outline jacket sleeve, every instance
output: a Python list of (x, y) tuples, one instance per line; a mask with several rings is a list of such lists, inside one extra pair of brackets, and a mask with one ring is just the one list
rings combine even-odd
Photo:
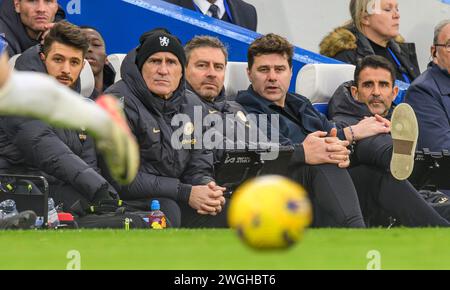
[(80, 156), (81, 159), (86, 162), (87, 165), (94, 170), (99, 175), (103, 177), (108, 183), (107, 187), (102, 188), (103, 190), (97, 192), (96, 196), (96, 200), (103, 200), (110, 199), (112, 196), (114, 199), (118, 199), (118, 195), (116, 190), (111, 183), (107, 177), (110, 177), (109, 172), (106, 174), (102, 174), (102, 171), (99, 165), (99, 155), (97, 155), (94, 139), (88, 135), (84, 143), (83, 141), (82, 148), (82, 152)]
[(119, 194), (122, 199), (127, 200), (145, 199), (154, 198), (169, 198), (176, 201), (184, 202), (188, 202), (192, 186), (188, 184), (183, 184), (178, 178), (165, 177), (147, 173), (140, 170), (135, 179), (131, 184), (122, 187)]
[(294, 145), (294, 151), (291, 158), (289, 166), (294, 166), (305, 165), (306, 163), (306, 158), (303, 145), (304, 144)]
[(56, 135), (54, 129), (41, 121), (17, 117), (9, 117), (4, 119), (8, 136), (12, 139), (23, 155), (26, 162), (48, 174), (66, 183), (70, 184), (81, 193), (89, 200), (93, 200), (97, 192), (108, 187), (107, 181), (78, 156), (72, 152), (68, 146)]
[(413, 107), (417, 117), (419, 125), (419, 146), (423, 147), (418, 149), (428, 148), (432, 151), (440, 151), (443, 149), (450, 150), (450, 129), (449, 118), (446, 112), (438, 91), (433, 92), (428, 88), (424, 88), (423, 86), (413, 85), (408, 91), (404, 100)]
[[(261, 128), (262, 124), (259, 123), (259, 118), (252, 120), (257, 124), (257, 128), (263, 132), (266, 132), (270, 134), (275, 130), (275, 132), (279, 132), (279, 139), (278, 143), (282, 146), (294, 146), (294, 152), (291, 159), (289, 166), (296, 166), (305, 164), (305, 155), (304, 148), (302, 144), (292, 144), (291, 140), (288, 137), (281, 134), (281, 130), (274, 125), (272, 125), (269, 117), (267, 120), (267, 125), (265, 128)], [(263, 113), (255, 110), (251, 107), (245, 107), (245, 108), (249, 114), (254, 114), (252, 115), (257, 116)]]
[(333, 121), (331, 121), (322, 113), (317, 111), (309, 100), (308, 101), (308, 106), (309, 106), (311, 110), (315, 111), (316, 114), (322, 124), (323, 131), (330, 133), (330, 131), (334, 128), (338, 129), (337, 130), (337, 137), (341, 140), (346, 140), (345, 134), (343, 129), (345, 129), (340, 125), (342, 124), (337, 124)]
[(213, 181), (214, 169), (213, 165), (214, 161), (214, 156), (212, 151), (208, 150), (192, 150), (191, 157), (188, 165), (183, 175), (182, 179), (185, 183), (195, 185), (205, 185)]

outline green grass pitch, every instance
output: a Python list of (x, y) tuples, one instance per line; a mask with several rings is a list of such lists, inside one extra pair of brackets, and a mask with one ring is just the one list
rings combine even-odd
[(0, 269), (65, 269), (71, 260), (67, 255), (72, 249), (79, 252), (81, 269), (160, 269), (189, 270), (209, 269), (219, 270), (324, 269), (356, 269), (365, 270), (374, 258), (367, 253), (378, 250), (381, 269), (450, 269), (450, 231), (445, 229), (395, 229), (353, 230), (311, 229), (306, 234), (303, 240), (291, 249), (265, 252), (253, 250), (242, 244), (232, 230), (145, 230), (133, 231), (115, 230), (45, 231), (0, 231)]

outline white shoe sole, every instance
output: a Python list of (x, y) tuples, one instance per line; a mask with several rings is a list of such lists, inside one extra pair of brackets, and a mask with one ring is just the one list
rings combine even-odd
[(412, 174), (414, 167), (414, 161), (418, 135), (419, 133), (417, 119), (413, 109), (410, 105), (403, 103), (395, 107), (391, 120), (391, 134), (393, 141), (393, 153), (390, 166), (392, 175), (399, 180), (406, 180)]

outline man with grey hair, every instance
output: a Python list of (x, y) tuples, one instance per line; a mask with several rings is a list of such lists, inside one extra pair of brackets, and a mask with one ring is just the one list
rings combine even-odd
[(106, 92), (124, 98), (124, 109), (132, 131), (137, 138), (140, 148), (141, 164), (136, 179), (128, 186), (120, 188), (121, 197), (138, 210), (147, 210), (151, 200), (156, 198), (160, 201), (161, 207), (172, 227), (226, 227), (226, 201), (223, 195), (225, 188), (216, 185), (213, 175), (213, 156), (209, 150), (204, 150), (200, 143), (203, 127), (196, 120), (197, 108), (204, 109), (199, 101), (195, 103), (186, 98), (185, 81), (185, 53), (178, 38), (165, 29), (157, 28), (143, 34), (140, 38), (140, 45), (129, 53), (122, 63), (122, 80), (109, 88)]
[(432, 61), (429, 65), (428, 69), (418, 78), (413, 83), (406, 94), (405, 101), (411, 105), (415, 111), (418, 120), (420, 132), (417, 149), (427, 148), (433, 151), (450, 150), (450, 49), (450, 19), (446, 19), (438, 24), (435, 29), (433, 46), (432, 44), (431, 49)]

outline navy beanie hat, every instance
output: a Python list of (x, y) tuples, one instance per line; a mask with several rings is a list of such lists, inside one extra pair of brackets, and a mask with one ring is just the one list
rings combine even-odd
[(180, 40), (175, 36), (171, 34), (168, 30), (162, 28), (158, 28), (147, 32), (143, 34), (140, 38), (140, 45), (137, 49), (136, 60), (135, 62), (139, 69), (141, 71), (144, 64), (149, 57), (154, 54), (160, 52), (171, 52), (177, 57), (181, 64), (183, 69), (183, 74), (186, 62), (186, 58), (183, 46), (181, 44)]

